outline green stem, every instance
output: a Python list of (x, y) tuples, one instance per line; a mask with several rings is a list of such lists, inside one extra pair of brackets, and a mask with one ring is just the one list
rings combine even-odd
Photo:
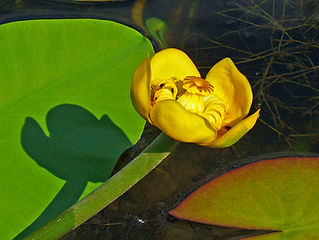
[(94, 191), (80, 201), (48, 223), (25, 238), (27, 240), (55, 240), (60, 238), (93, 216), (111, 203), (127, 191), (145, 176), (168, 156), (170, 152), (178, 143), (162, 133), (143, 151), (143, 152), (129, 163), (120, 171), (109, 179)]

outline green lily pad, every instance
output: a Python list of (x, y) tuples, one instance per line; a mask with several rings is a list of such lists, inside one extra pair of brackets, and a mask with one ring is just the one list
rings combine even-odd
[(196, 190), (189, 196), (177, 207), (169, 212), (172, 215), (180, 218), (202, 223), (248, 229), (260, 229), (278, 231), (278, 232), (252, 237), (246, 239), (319, 239), (319, 157), (313, 157), (300, 156), (296, 157), (282, 157), (273, 159), (263, 160), (243, 166), (213, 179)]
[(0, 224), (0, 239), (11, 239), (23, 231), (19, 238), (39, 227), (92, 191), (108, 178), (120, 154), (137, 141), (141, 133), (144, 122), (132, 107), (129, 96), (131, 79), (136, 68), (148, 53), (154, 54), (152, 44), (136, 30), (115, 22), (95, 19), (57, 19), (19, 21), (0, 25), (0, 100), (0, 177), (1, 181)]

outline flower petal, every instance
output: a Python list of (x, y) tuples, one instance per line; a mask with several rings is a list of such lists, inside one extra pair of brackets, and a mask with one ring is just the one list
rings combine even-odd
[(225, 102), (226, 109), (226, 113), (225, 117), (223, 121), (223, 125), (233, 126), (245, 117), (246, 117), (250, 109), (252, 102), (252, 92), (251, 87), (247, 79), (243, 74), (239, 72), (237, 68), (233, 62), (230, 58), (225, 58), (213, 66), (207, 75), (206, 80), (212, 84), (214, 88), (214, 94)]
[(164, 80), (165, 79), (170, 79), (173, 77), (179, 78), (177, 79), (182, 80), (187, 76), (193, 76), (200, 77), (200, 74), (196, 67), (192, 61), (183, 51), (173, 48), (169, 48), (162, 50), (157, 53), (152, 57), (151, 62), (151, 77), (152, 81), (156, 82), (160, 79)]
[(167, 135), (171, 137), (176, 140), (183, 142), (202, 143), (207, 143), (211, 142), (216, 138), (217, 134), (216, 129), (212, 127), (206, 119), (192, 112), (188, 111), (184, 108), (177, 102), (173, 100), (165, 100), (160, 102), (159, 102), (152, 108), (150, 113), (151, 123), (163, 131)]
[(248, 117), (244, 119), (238, 123), (223, 135), (219, 137), (214, 141), (209, 144), (200, 144), (207, 147), (216, 148), (223, 148), (228, 147), (234, 144), (235, 143), (249, 131), (255, 124), (259, 116), (260, 109), (255, 112), (255, 113)]
[(139, 65), (134, 74), (131, 85), (131, 90), (130, 94), (133, 105), (137, 112), (146, 120), (148, 119), (148, 115), (150, 104), (150, 83), (151, 79), (150, 60), (149, 53), (147, 56), (140, 65)]

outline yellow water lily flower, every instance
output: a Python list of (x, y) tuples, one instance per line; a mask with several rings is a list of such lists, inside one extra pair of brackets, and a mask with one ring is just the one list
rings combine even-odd
[(240, 73), (230, 58), (225, 58), (213, 66), (204, 80), (192, 61), (183, 51), (172, 48), (168, 48), (157, 53), (151, 58), (148, 56), (138, 67), (134, 74), (131, 86), (131, 98), (136, 111), (145, 119), (163, 131), (164, 133), (172, 138), (182, 142), (189, 142), (213, 148), (221, 148), (230, 146), (234, 144), (254, 126), (259, 115), (259, 110), (250, 116), (246, 118), (252, 103), (252, 92), (251, 87), (246, 77)]

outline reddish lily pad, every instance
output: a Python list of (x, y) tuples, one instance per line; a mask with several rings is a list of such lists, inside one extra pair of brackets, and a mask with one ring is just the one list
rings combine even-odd
[(173, 216), (184, 219), (207, 224), (242, 228), (247, 229), (261, 229), (279, 231), (274, 233), (256, 236), (248, 239), (319, 239), (319, 157), (297, 156), (295, 157), (282, 157), (258, 161), (241, 167), (215, 178), (199, 188), (190, 195), (178, 206), (169, 212)]

